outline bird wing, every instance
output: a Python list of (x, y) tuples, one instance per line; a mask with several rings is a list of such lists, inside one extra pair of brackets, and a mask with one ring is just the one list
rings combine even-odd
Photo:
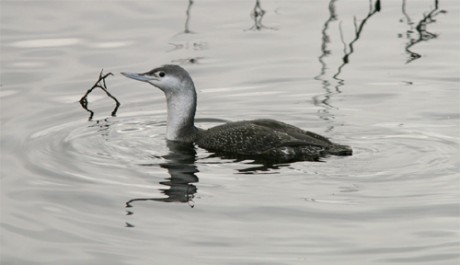
[(301, 142), (310, 144), (315, 145), (324, 146), (328, 146), (332, 144), (332, 143), (329, 139), (325, 137), (309, 131), (306, 131), (292, 125), (278, 121), (270, 119), (259, 119), (251, 121), (251, 122), (258, 125), (267, 127), (277, 131), (286, 133), (287, 134)]
[(294, 126), (273, 120), (253, 120), (251, 121), (231, 122), (211, 128), (204, 132), (202, 136), (196, 141), (197, 145), (205, 149), (216, 152), (234, 153), (244, 155), (256, 155), (261, 154), (270, 149), (286, 146), (312, 146), (325, 147), (330, 145), (330, 141), (323, 137), (300, 129)]
[(285, 133), (274, 131), (266, 127), (249, 122), (233, 122), (214, 127), (209, 129), (200, 137), (195, 141), (198, 146), (211, 151), (218, 152), (232, 153), (246, 155), (255, 155), (260, 154), (269, 149), (280, 145), (281, 143), (296, 140)]

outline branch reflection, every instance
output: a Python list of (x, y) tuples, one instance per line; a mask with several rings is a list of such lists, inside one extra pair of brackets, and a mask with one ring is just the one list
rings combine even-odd
[(194, 2), (192, 1), (194, 0), (189, 0), (189, 2), (186, 12), (186, 17), (184, 33), (193, 33), (189, 28), (190, 21), (191, 15), (191, 9)]
[[(167, 170), (171, 177), (159, 183), (169, 188), (159, 190), (167, 197), (161, 198), (138, 198), (132, 199), (126, 202), (126, 207), (132, 207), (132, 204), (139, 201), (177, 202), (188, 203), (192, 207), (194, 206), (193, 201), (194, 195), (197, 191), (196, 187), (193, 183), (198, 183), (198, 178), (195, 174), (198, 170), (195, 164), (196, 158), (196, 151), (193, 144), (188, 144), (171, 141), (167, 141), (167, 145), (170, 151), (164, 158), (168, 161), (159, 165)], [(149, 163), (143, 166), (150, 166)]]
[(370, 18), (377, 13), (381, 11), (381, 5), (380, 0), (376, 0), (375, 4), (373, 6), (372, 4), (372, 0), (370, 0), (370, 3), (368, 15), (358, 24), (356, 18), (354, 19), (355, 27), (355, 37), (352, 41), (348, 43), (347, 47), (348, 49), (348, 53), (346, 50), (345, 54), (342, 59), (342, 63), (339, 67), (336, 74), (335, 73), (334, 78), (337, 78), (341, 73), (344, 66), (349, 63), (350, 59), (350, 56), (353, 54), (354, 50), (354, 45), (360, 38), (363, 31), (365, 25)]
[[(321, 119), (325, 120), (329, 120), (331, 116), (329, 109), (333, 107), (329, 102), (333, 93), (340, 93), (339, 84), (335, 85), (335, 92), (333, 92), (331, 80), (326, 77), (327, 73), (328, 66), (325, 60), (327, 57), (331, 55), (331, 51), (328, 46), (331, 40), (330, 36), (328, 35), (328, 31), (331, 23), (337, 20), (336, 7), (335, 9), (336, 0), (331, 0), (328, 6), (329, 13), (329, 17), (324, 24), (322, 31), (321, 54), (318, 58), (321, 65), (320, 74), (315, 77), (316, 80), (321, 81), (322, 86), (325, 91), (325, 93), (321, 95), (314, 96), (313, 101), (316, 106), (321, 106), (324, 108), (318, 112)], [(325, 131), (329, 131), (333, 129), (333, 126), (331, 126)]]
[(428, 13), (423, 15), (423, 18), (419, 21), (415, 27), (415, 31), (417, 32), (417, 37), (413, 38), (411, 33), (414, 33), (414, 24), (408, 14), (407, 9), (406, 0), (402, 0), (402, 12), (407, 23), (410, 28), (406, 31), (406, 35), (409, 40), (405, 48), (405, 50), (409, 56), (406, 63), (409, 63), (422, 57), (419, 53), (413, 51), (412, 48), (417, 44), (423, 41), (428, 41), (437, 37), (437, 34), (429, 32), (426, 26), (437, 21), (433, 18), (442, 13), (446, 13), (446, 10), (439, 10), (439, 1), (437, 0), (434, 1), (434, 7)]
[(246, 30), (255, 30), (259, 31), (263, 29), (268, 29), (275, 30), (276, 28), (264, 26), (262, 22), (263, 16), (265, 15), (266, 11), (261, 7), (260, 0), (256, 0), (256, 3), (254, 7), (251, 11), (250, 16), (252, 20), (253, 18), (254, 24), (254, 25), (248, 29)]
[[(190, 50), (197, 51), (204, 50), (208, 48), (208, 43), (201, 41), (187, 41), (188, 38), (185, 37), (186, 41), (179, 41), (181, 42), (171, 41), (169, 44), (173, 47), (167, 52), (174, 52), (180, 50)], [(189, 34), (196, 33), (190, 30), (191, 12), (194, 2), (193, 0), (189, 0), (187, 8), (185, 13), (186, 15), (185, 21), (184, 30), (180, 32), (175, 35), (176, 36), (184, 34)], [(182, 65), (187, 64), (196, 64), (204, 58), (203, 56), (196, 56), (192, 57), (182, 58), (172, 60), (171, 63), (180, 64)]]
[(105, 141), (109, 141), (110, 126), (112, 126), (113, 122), (114, 121), (110, 121), (109, 118), (105, 118), (105, 119), (98, 120), (97, 119), (95, 123), (88, 127), (97, 128), (97, 130)]
[[(325, 92), (325, 93), (313, 97), (314, 104), (323, 108), (319, 113), (320, 118), (324, 120), (331, 121), (336, 117), (329, 111), (335, 108), (331, 102), (332, 97), (336, 94), (341, 93), (340, 87), (344, 85), (345, 80), (341, 79), (340, 76), (344, 67), (350, 62), (350, 58), (355, 50), (354, 45), (360, 38), (366, 24), (371, 17), (381, 10), (381, 4), (380, 0), (376, 0), (374, 4), (371, 0), (369, 2), (369, 10), (367, 15), (358, 24), (356, 17), (354, 17), (354, 37), (351, 41), (347, 43), (344, 38), (344, 33), (342, 27), (342, 21), (339, 21), (336, 6), (337, 0), (331, 0), (328, 6), (329, 16), (323, 26), (321, 37), (321, 53), (317, 60), (321, 63), (320, 73), (314, 78), (319, 81), (320, 81)], [(340, 63), (336, 68), (327, 63), (327, 58), (333, 54), (330, 47), (331, 43), (331, 37), (334, 24), (337, 24), (338, 36), (343, 47), (343, 56), (340, 60)], [(335, 127), (332, 123), (326, 131), (331, 131)], [(331, 73), (328, 73), (328, 69), (338, 69)]]

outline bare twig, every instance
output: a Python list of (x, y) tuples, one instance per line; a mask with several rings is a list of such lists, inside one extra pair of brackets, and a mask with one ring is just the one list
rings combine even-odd
[(99, 88), (103, 90), (107, 95), (115, 101), (116, 105), (114, 109), (111, 114), (112, 116), (116, 116), (116, 113), (120, 105), (121, 105), (119, 101), (108, 91), (107, 86), (105, 80), (108, 76), (114, 75), (110, 72), (104, 75), (103, 74), (103, 69), (102, 69), (99, 75), (99, 77), (95, 84), (88, 90), (80, 100), (80, 103), (83, 108), (90, 113), (90, 114), (89, 120), (92, 120), (94, 113), (93, 111), (88, 108), (88, 101), (87, 97), (95, 88)]

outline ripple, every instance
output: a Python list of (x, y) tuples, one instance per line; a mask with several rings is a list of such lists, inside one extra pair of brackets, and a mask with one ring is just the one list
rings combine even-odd
[(354, 164), (359, 164), (359, 172), (357, 175), (369, 177), (374, 181), (379, 181), (392, 180), (400, 178), (408, 179), (419, 178), (436, 177), (440, 171), (443, 175), (456, 172), (460, 168), (458, 159), (459, 149), (459, 145), (458, 140), (452, 137), (414, 130), (408, 130), (401, 128), (396, 129), (388, 128), (378, 128), (374, 131), (361, 133), (358, 137), (354, 137), (351, 144), (355, 151), (352, 159)]
[(58, 47), (71, 46), (76, 45), (81, 43), (81, 40), (76, 38), (50, 38), (48, 39), (37, 39), (18, 41), (11, 43), (12, 48), (13, 47), (22, 48), (43, 48)]
[(102, 42), (93, 44), (92, 46), (96, 48), (106, 49), (113, 48), (117, 48), (126, 47), (132, 45), (132, 42), (128, 41), (113, 41), (109, 42)]
[[(151, 122), (152, 116), (129, 117), (111, 118), (90, 122), (70, 122), (56, 125), (34, 133), (30, 136), (27, 143), (28, 149), (26, 162), (28, 166), (39, 172), (47, 173), (43, 176), (55, 176), (54, 181), (62, 182), (62, 174), (77, 181), (106, 182), (111, 180), (112, 170), (124, 170), (145, 161), (152, 163), (152, 160), (167, 153), (167, 149), (163, 140), (164, 134), (164, 122)], [(104, 172), (105, 166), (111, 169)], [(118, 180), (123, 183), (123, 177)]]
[[(41, 172), (43, 182), (66, 185), (73, 182), (109, 183), (124, 186), (136, 186), (140, 183), (129, 179), (133, 175), (148, 179), (155, 175), (166, 177), (166, 172), (159, 166), (142, 167), (141, 165), (160, 165), (165, 162), (164, 156), (169, 153), (164, 137), (166, 124), (162, 113), (150, 114), (127, 113), (122, 117), (114, 117), (90, 122), (84, 121), (62, 123), (36, 132), (31, 135), (27, 144), (29, 149), (26, 163), (36, 172)], [(335, 157), (326, 158), (326, 163), (300, 163), (294, 166), (304, 169), (306, 173), (317, 172), (321, 175), (327, 175), (330, 181), (339, 181), (337, 188), (340, 195), (339, 201), (362, 203), (372, 198), (377, 199), (385, 198), (393, 202), (403, 198), (415, 202), (425, 200), (431, 196), (437, 196), (442, 190), (432, 191), (427, 182), (435, 185), (449, 181), (460, 169), (458, 160), (459, 144), (456, 138), (399, 126), (376, 126), (366, 129), (360, 129), (360, 133), (346, 140), (333, 138), (338, 142), (343, 142), (352, 146), (354, 150), (353, 156), (345, 158)], [(207, 151), (199, 151), (197, 165), (201, 167), (209, 167)], [(409, 186), (392, 192), (385, 192), (394, 184)], [(204, 127), (218, 120), (199, 120), (200, 127)], [(228, 164), (229, 161), (218, 158), (214, 158), (217, 165)], [(239, 163), (232, 161), (232, 167), (246, 167), (243, 162)], [(158, 186), (160, 179), (148, 188), (150, 193), (153, 186)], [(338, 198), (329, 198), (324, 200), (335, 200)]]
[(0, 98), (2, 98), (14, 95), (18, 93), (20, 93), (16, 90), (0, 90)]

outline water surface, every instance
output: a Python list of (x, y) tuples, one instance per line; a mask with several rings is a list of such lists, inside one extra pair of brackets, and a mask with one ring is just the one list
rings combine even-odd
[[(457, 1), (278, 1), (208, 1), (1, 1), (1, 264), (400, 264), (456, 264), (460, 262), (459, 247), (460, 98), (459, 85), (459, 5)], [(179, 63), (191, 73), (198, 91), (197, 127), (206, 128), (231, 120), (274, 118), (329, 137), (334, 141), (354, 147), (354, 155), (350, 157), (329, 157), (320, 162), (303, 162), (266, 166), (248, 160), (239, 161), (213, 156), (203, 149), (168, 145), (165, 140), (166, 114), (164, 95), (156, 88), (122, 77), (120, 71), (142, 72), (165, 63)], [(79, 103), (80, 98), (96, 81), (101, 71), (115, 73), (106, 80), (107, 89), (122, 103), (115, 116), (111, 116), (116, 103), (99, 88), (88, 96), (88, 106), (94, 113), (92, 120)]]

